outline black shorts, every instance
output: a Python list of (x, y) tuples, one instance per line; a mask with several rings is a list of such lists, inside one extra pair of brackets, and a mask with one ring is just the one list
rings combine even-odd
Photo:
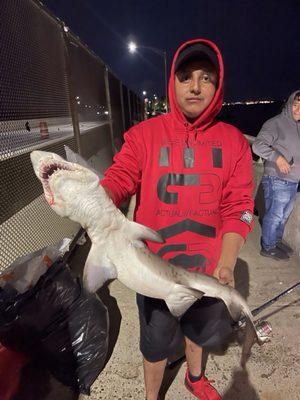
[(172, 356), (174, 349), (174, 343), (180, 336), (182, 341), (183, 335), (198, 345), (208, 350), (213, 348), (222, 346), (228, 339), (233, 329), (232, 327), (233, 321), (224, 303), (214, 298), (204, 297), (193, 304), (180, 319), (173, 316), (167, 307), (166, 303), (162, 300), (147, 297), (137, 294), (137, 303), (139, 311), (140, 327), (140, 349), (145, 359), (151, 362), (159, 361)]

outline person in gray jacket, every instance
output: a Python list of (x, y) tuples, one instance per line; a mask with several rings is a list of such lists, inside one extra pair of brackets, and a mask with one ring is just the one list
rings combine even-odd
[(266, 121), (254, 142), (252, 148), (254, 153), (264, 159), (264, 173), (261, 181), (264, 194), (265, 204), (265, 213), (262, 220), (261, 255), (272, 258), (276, 260), (288, 260), (293, 251), (287, 244), (282, 241), (285, 224), (293, 208), (294, 202), (296, 198), (297, 189), (300, 178), (300, 90), (292, 93), (289, 98), (280, 114)]

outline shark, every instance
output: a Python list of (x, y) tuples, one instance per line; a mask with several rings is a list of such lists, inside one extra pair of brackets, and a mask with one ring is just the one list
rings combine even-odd
[(99, 183), (99, 178), (94, 171), (80, 164), (67, 161), (55, 153), (35, 150), (30, 155), (35, 174), (42, 184), (46, 200), (53, 210), (62, 217), (67, 217), (73, 221), (78, 222), (86, 231), (91, 241), (91, 248), (86, 260), (83, 273), (83, 280), (85, 288), (91, 292), (95, 292), (107, 282), (116, 279), (132, 290), (148, 297), (163, 299), (172, 314), (180, 318), (195, 301), (205, 296), (216, 298), (224, 302), (233, 320), (237, 321), (243, 316), (246, 321), (245, 336), (242, 352), (241, 365), (245, 367), (252, 345), (256, 340), (260, 345), (262, 341), (255, 327), (254, 318), (246, 301), (234, 287), (223, 285), (215, 278), (199, 272), (191, 272), (182, 267), (173, 265), (150, 251), (145, 245), (144, 240), (159, 242), (163, 242), (161, 236), (155, 231), (150, 228), (129, 220), (115, 205), (103, 187)]

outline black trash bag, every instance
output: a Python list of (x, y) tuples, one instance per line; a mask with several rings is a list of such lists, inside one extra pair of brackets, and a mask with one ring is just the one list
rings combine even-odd
[(108, 346), (108, 314), (106, 308), (97, 296), (86, 292), (83, 288), (80, 280), (72, 277), (68, 268), (63, 262), (57, 261), (40, 278), (34, 287), (21, 295), (13, 289), (0, 291), (0, 341), (5, 347), (18, 352), (25, 352), (32, 358), (41, 361), (50, 370), (54, 377), (75, 391), (85, 394), (90, 394), (90, 387), (104, 367)]

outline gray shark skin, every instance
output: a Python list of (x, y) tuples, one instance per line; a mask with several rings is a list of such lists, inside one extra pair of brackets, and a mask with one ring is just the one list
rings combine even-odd
[(253, 317), (245, 300), (234, 288), (220, 284), (216, 278), (196, 272), (190, 272), (181, 267), (174, 266), (148, 250), (144, 245), (143, 240), (162, 242), (161, 237), (154, 231), (149, 228), (128, 220), (116, 207), (103, 188), (99, 183), (99, 178), (94, 172), (78, 164), (68, 162), (56, 154), (42, 151), (32, 151), (31, 158), (35, 173), (42, 184), (47, 202), (57, 214), (79, 223), (85, 228), (91, 240), (92, 245), (84, 268), (83, 279), (86, 289), (94, 293), (108, 280), (117, 278), (126, 286), (134, 291), (153, 298), (163, 299), (174, 316), (179, 317), (198, 299), (205, 296), (221, 299), (226, 305), (233, 320), (237, 321), (243, 314), (246, 318), (246, 330), (241, 362), (244, 367), (249, 356), (251, 348), (256, 338), (260, 343), (253, 321)]

